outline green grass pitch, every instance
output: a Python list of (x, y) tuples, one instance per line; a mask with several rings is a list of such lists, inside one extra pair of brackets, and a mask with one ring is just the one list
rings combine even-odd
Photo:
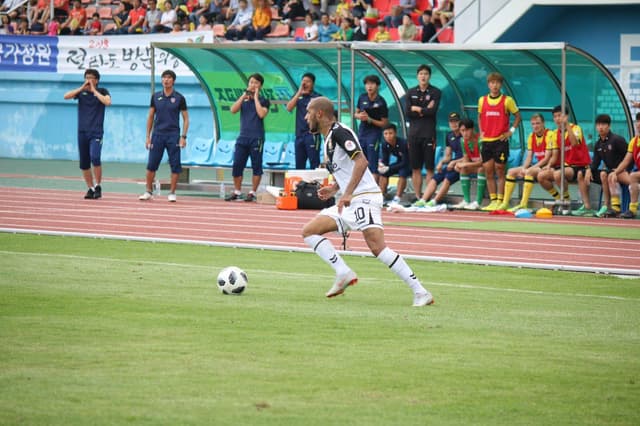
[[(322, 295), (332, 284), (332, 270), (313, 254), (77, 238), (0, 234), (0, 425), (101, 425), (130, 424), (167, 425), (562, 425), (640, 425), (640, 280), (603, 275), (408, 261), (435, 296), (436, 306), (415, 309), (409, 289), (376, 259), (347, 256), (346, 261), (359, 273), (360, 282), (343, 296), (328, 300)], [(249, 288), (242, 296), (223, 296), (216, 288), (215, 278), (221, 267), (237, 264), (249, 274)]]

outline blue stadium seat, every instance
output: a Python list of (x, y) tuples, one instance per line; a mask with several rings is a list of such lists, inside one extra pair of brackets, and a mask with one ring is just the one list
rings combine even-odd
[(437, 146), (436, 149), (435, 153), (435, 157), (434, 164), (437, 165), (444, 155), (444, 150), (442, 146)]
[(196, 138), (192, 141), (189, 141), (182, 153), (181, 158), (181, 162), (183, 165), (194, 166), (207, 166), (211, 165), (214, 142), (214, 139)]
[(233, 160), (235, 148), (235, 140), (220, 139), (216, 144), (211, 163), (212, 166), (225, 167), (231, 167), (233, 163)]
[(265, 141), (263, 148), (263, 167), (267, 168), (271, 168), (275, 166), (282, 166), (281, 160), (283, 153), (284, 146), (284, 142)]
[(268, 168), (273, 169), (295, 169), (295, 142), (291, 141), (285, 144), (284, 148), (281, 153), (279, 164), (273, 165), (268, 166)]

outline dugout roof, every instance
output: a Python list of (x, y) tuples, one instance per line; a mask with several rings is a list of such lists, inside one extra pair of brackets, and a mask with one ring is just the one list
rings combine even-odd
[[(529, 118), (535, 112), (543, 113), (550, 128), (554, 128), (550, 110), (560, 104), (565, 93), (566, 104), (571, 112), (571, 120), (582, 126), (588, 142), (593, 143), (597, 137), (594, 124), (596, 115), (606, 113), (612, 116), (612, 130), (628, 140), (633, 134), (632, 117), (623, 93), (611, 73), (588, 53), (564, 43), (552, 43), (471, 45), (395, 43), (384, 44), (370, 43), (279, 43), (237, 42), (233, 43), (195, 44), (152, 43), (152, 50), (161, 49), (178, 57), (191, 69), (200, 82), (212, 105), (215, 139), (236, 137), (240, 120), (230, 117), (229, 108), (245, 88), (249, 75), (257, 71), (265, 77), (264, 93), (273, 103), (266, 125), (268, 138), (292, 141), (295, 127), (294, 115), (286, 112), (284, 105), (296, 91), (302, 75), (307, 71), (316, 74), (316, 90), (340, 104), (341, 120), (350, 124), (356, 97), (364, 91), (363, 76), (377, 74), (382, 82), (381, 92), (389, 106), (391, 121), (398, 124), (404, 121), (403, 103), (406, 90), (416, 85), (416, 68), (424, 62), (432, 67), (431, 84), (441, 89), (443, 94), (438, 117), (439, 141), (443, 141), (448, 128), (446, 115), (454, 110), (476, 120), (478, 98), (488, 92), (486, 78), (488, 72), (497, 71), (505, 76), (503, 92), (513, 97), (522, 112), (523, 123), (512, 141), (512, 148), (522, 148), (530, 131)], [(157, 72), (152, 68), (152, 86)], [(398, 126), (401, 133), (405, 131), (405, 126)]]

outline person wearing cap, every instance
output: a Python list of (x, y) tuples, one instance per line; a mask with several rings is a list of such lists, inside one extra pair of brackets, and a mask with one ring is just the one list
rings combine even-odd
[[(460, 115), (456, 112), (451, 112), (448, 117), (449, 126), (451, 131), (446, 135), (445, 144), (445, 149), (443, 157), (436, 166), (434, 176), (428, 182), (423, 196), (412, 205), (415, 207), (433, 207), (441, 202), (447, 194), (451, 185), (457, 182), (460, 178), (459, 172), (455, 170), (455, 165), (462, 160), (463, 156), (461, 141), (462, 136), (459, 128), (460, 120)], [(439, 184), (442, 184), (437, 193), (436, 190)], [(434, 193), (436, 193), (434, 198), (430, 199)]]
[[(544, 117), (537, 113), (532, 115), (530, 120), (533, 131), (528, 137), (527, 146), (527, 155), (524, 162), (521, 166), (509, 169), (506, 176), (505, 189), (503, 203), (498, 208), (498, 210), (507, 210), (514, 212), (528, 207), (528, 201), (538, 174), (543, 170), (550, 170), (559, 165), (559, 152), (555, 133), (546, 127)], [(515, 206), (509, 209), (510, 200), (518, 178), (524, 179), (523, 192), (522, 200)]]
[[(384, 141), (382, 145), (382, 155), (378, 165), (379, 179), (379, 185), (383, 194), (386, 198), (389, 179), (392, 176), (398, 175), (398, 181), (396, 189), (396, 193), (392, 200), (392, 203), (399, 203), (401, 200), (406, 188), (407, 178), (411, 176), (411, 169), (409, 165), (408, 154), (408, 149), (406, 140), (397, 136), (397, 128), (395, 124), (389, 123), (383, 131), (383, 135)], [(391, 162), (393, 156), (395, 161)]]
[[(481, 210), (485, 211), (495, 211), (502, 204), (505, 184), (505, 169), (509, 156), (509, 139), (513, 136), (521, 121), (520, 112), (513, 98), (502, 93), (501, 91), (504, 79), (500, 73), (492, 72), (487, 76), (488, 94), (479, 98), (478, 103), (478, 111), (480, 134), (482, 145), (482, 160), (491, 202)], [(510, 115), (515, 117), (514, 122), (510, 125)]]
[[(181, 149), (185, 147), (187, 142), (187, 134), (189, 126), (189, 118), (186, 100), (183, 95), (174, 89), (176, 74), (171, 70), (166, 70), (161, 74), (162, 90), (152, 94), (147, 120), (146, 131), (147, 136), (145, 146), (149, 152), (146, 175), (146, 192), (140, 196), (138, 200), (145, 201), (152, 199), (152, 186), (154, 181), (165, 150), (167, 151), (168, 158), (171, 169), (170, 190), (168, 197), (168, 202), (176, 202), (176, 190), (178, 178), (182, 170), (181, 163)], [(183, 128), (180, 132), (180, 116), (182, 116)]]

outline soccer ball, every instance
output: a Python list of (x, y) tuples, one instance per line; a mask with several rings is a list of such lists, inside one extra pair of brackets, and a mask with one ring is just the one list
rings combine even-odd
[(248, 281), (246, 273), (236, 266), (230, 266), (223, 269), (219, 274), (217, 280), (219, 290), (226, 295), (239, 295), (243, 293), (247, 287)]

